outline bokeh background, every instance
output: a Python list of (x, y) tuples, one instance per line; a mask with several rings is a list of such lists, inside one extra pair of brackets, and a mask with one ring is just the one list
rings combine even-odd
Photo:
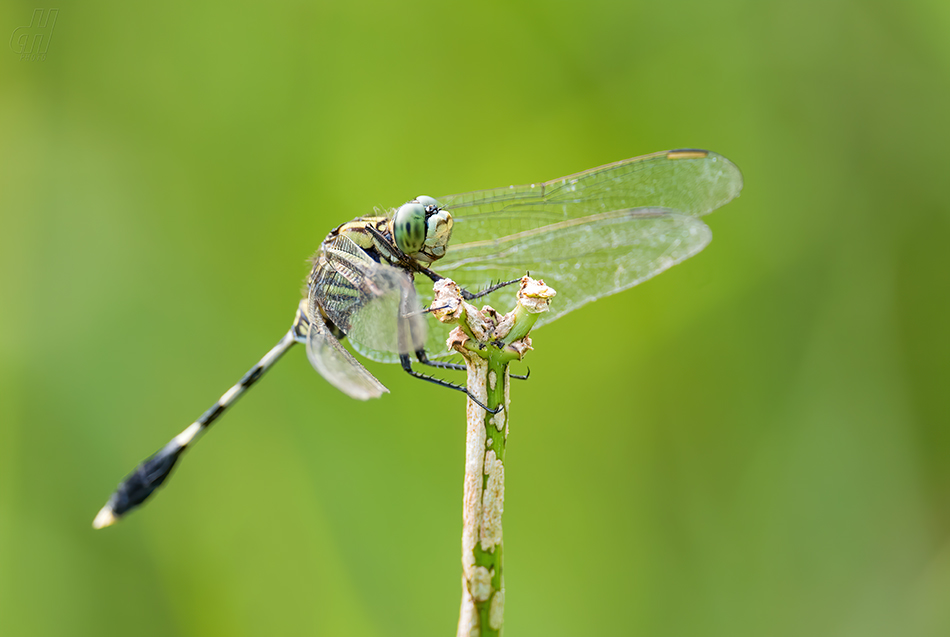
[[(2, 635), (440, 635), (454, 632), (460, 597), (460, 537), (464, 438), (463, 397), (410, 379), (395, 366), (371, 366), (393, 393), (369, 404), (352, 401), (323, 381), (296, 348), (191, 451), (159, 497), (112, 529), (93, 532), (90, 521), (122, 476), (198, 416), (280, 338), (291, 322), (310, 257), (329, 228), (358, 215), (411, 198), (542, 180), (639, 154), (675, 147), (713, 148), (739, 164), (747, 181), (741, 198), (707, 218), (716, 238), (702, 254), (635, 289), (584, 308), (535, 333), (531, 381), (516, 385), (507, 460), (506, 551), (508, 635), (950, 635), (950, 425), (948, 395), (950, 7), (945, 0), (748, 2), (313, 3), (175, 2), (155, 4), (63, 0), (45, 61), (22, 61), (10, 47), (0, 51), (0, 629)], [(0, 37), (29, 22), (35, 4), (14, 0), (0, 5)]]

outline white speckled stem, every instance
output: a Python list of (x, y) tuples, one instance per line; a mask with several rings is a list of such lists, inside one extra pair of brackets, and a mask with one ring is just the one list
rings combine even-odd
[[(526, 276), (521, 281), (516, 308), (502, 317), (488, 307), (480, 311), (462, 300), (458, 286), (445, 278), (434, 285), (436, 316), (445, 323), (459, 322), (448, 339), (448, 345), (463, 356), (467, 365), (467, 388), (471, 396), (467, 403), (467, 427), (463, 506), (462, 562), (462, 597), (457, 635), (461, 637), (499, 637), (502, 631), (505, 601), (502, 516), (504, 511), (505, 457), (510, 408), (510, 380), (508, 365), (513, 360), (520, 360), (532, 345), (527, 335), (538, 314), (547, 310), (555, 291), (547, 286)], [(472, 396), (492, 411), (486, 411), (473, 401)]]
[(502, 568), (502, 516), (504, 508), (504, 452), (508, 429), (509, 389), (507, 363), (496, 363), (473, 354), (466, 357), (468, 369), (467, 387), (478, 399), (492, 408), (500, 404), (505, 406), (498, 414), (487, 413), (469, 399), (467, 407), (466, 457), (464, 483), (462, 548), (463, 590), (457, 636), (464, 637), (500, 634), (503, 623), (504, 597), (504, 582)]

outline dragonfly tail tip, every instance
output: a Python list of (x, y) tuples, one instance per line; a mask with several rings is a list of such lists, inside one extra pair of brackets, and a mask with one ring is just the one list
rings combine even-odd
[(110, 526), (115, 523), (118, 519), (114, 514), (110, 505), (108, 504), (102, 508), (96, 516), (92, 524), (93, 528), (98, 530)]

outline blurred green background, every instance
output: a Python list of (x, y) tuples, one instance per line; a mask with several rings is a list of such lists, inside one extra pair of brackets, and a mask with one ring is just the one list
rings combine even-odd
[[(950, 138), (950, 5), (945, 1), (520, 2), (515, 4), (235, 2), (138, 4), (63, 0), (45, 61), (23, 61), (7, 46), (0, 56), (0, 633), (4, 635), (438, 635), (454, 633), (460, 597), (460, 537), (464, 438), (463, 397), (410, 379), (396, 366), (371, 366), (393, 393), (369, 404), (352, 401), (323, 381), (296, 348), (190, 453), (159, 497), (114, 528), (93, 532), (90, 521), (122, 476), (206, 409), (286, 332), (312, 255), (328, 229), (353, 217), (412, 198), (547, 179), (631, 156), (681, 146), (716, 149), (743, 168), (743, 196), (707, 219), (716, 237), (704, 253), (639, 287), (587, 307), (536, 333), (530, 381), (515, 386), (507, 464), (506, 545), (508, 635), (950, 635), (950, 498), (948, 177)], [(29, 23), (35, 5), (17, 0), (0, 6), (0, 36)], [(591, 344), (584, 359), (561, 359), (563, 342)]]

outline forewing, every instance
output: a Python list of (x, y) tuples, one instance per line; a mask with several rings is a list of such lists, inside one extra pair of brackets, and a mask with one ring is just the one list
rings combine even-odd
[(399, 354), (410, 354), (425, 346), (427, 335), (427, 322), (411, 279), (403, 270), (383, 264), (376, 272), (376, 285), (383, 292), (369, 301), (353, 316), (351, 330), (348, 335), (357, 351), (370, 358), (382, 362), (397, 362)]
[[(529, 271), (532, 277), (543, 280), (558, 292), (550, 310), (539, 317), (536, 328), (599, 298), (624, 290), (648, 279), (699, 252), (711, 239), (711, 231), (699, 218), (657, 208), (613, 211), (555, 223), (539, 228), (486, 241), (453, 246), (453, 262), (444, 265), (440, 262), (439, 273), (473, 292), (484, 289), (489, 282), (517, 279)], [(490, 304), (500, 311), (507, 311), (514, 307), (517, 283), (490, 294)], [(432, 329), (428, 347), (433, 356), (446, 355), (445, 340), (448, 330), (444, 328)], [(422, 298), (431, 299), (431, 284), (421, 281), (417, 284)]]
[(660, 152), (617, 162), (543, 183), (507, 187), (439, 197), (441, 205), (452, 212), (454, 223), (452, 241), (447, 255), (439, 264), (454, 262), (459, 244), (493, 239), (542, 227), (550, 224), (616, 210), (640, 208), (667, 208), (691, 216), (702, 216), (723, 205), (738, 195), (742, 187), (742, 174), (731, 161), (713, 152), (701, 150), (679, 150)]
[(398, 355), (413, 352), (426, 343), (426, 324), (409, 274), (402, 269), (373, 260), (354, 242), (342, 234), (323, 244), (322, 251), (326, 265), (319, 270), (310, 290), (310, 312), (312, 316), (322, 308), (328, 318), (347, 334), (357, 351), (375, 360), (390, 362), (398, 360)]
[(367, 304), (383, 293), (374, 282), (380, 264), (375, 261), (351, 239), (344, 235), (338, 235), (324, 242), (321, 247), (321, 257), (326, 264), (319, 268), (310, 286), (310, 313), (311, 317), (318, 312), (318, 305), (332, 322), (346, 333), (350, 332), (353, 315)]
[(388, 389), (357, 361), (330, 332), (327, 326), (318, 312), (316, 317), (311, 317), (306, 347), (307, 355), (313, 367), (330, 383), (351, 397), (362, 400), (379, 397), (384, 393), (388, 393)]

